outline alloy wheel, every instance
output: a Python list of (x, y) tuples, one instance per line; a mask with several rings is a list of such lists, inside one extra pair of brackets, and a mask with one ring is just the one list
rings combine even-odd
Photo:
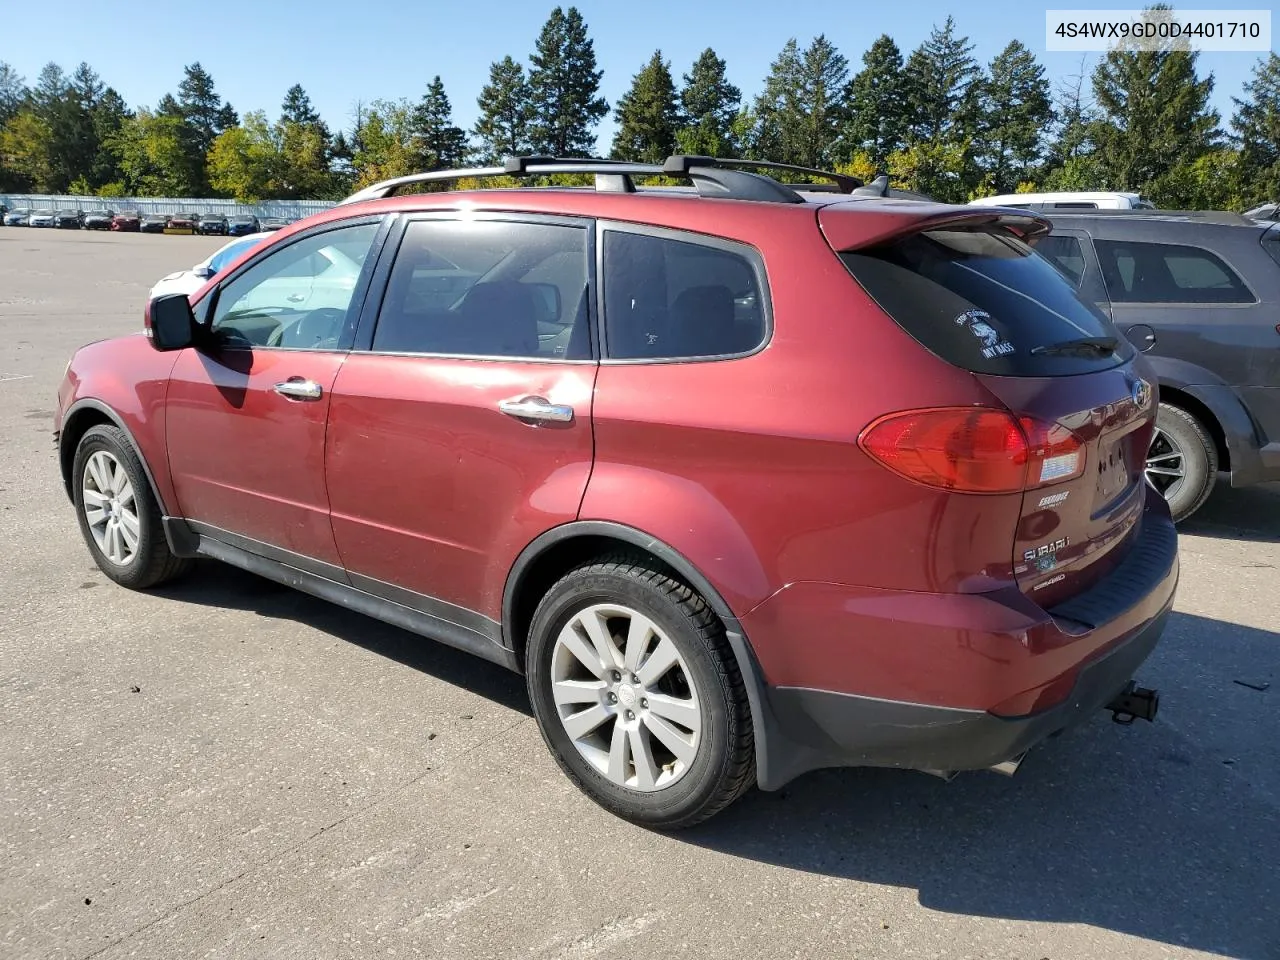
[(140, 522), (133, 488), (124, 467), (116, 457), (107, 451), (100, 450), (93, 453), (86, 462), (82, 482), (82, 507), (90, 532), (100, 552), (112, 563), (121, 566), (127, 566), (137, 554), (140, 538)]
[(1146, 478), (1158, 492), (1167, 499), (1173, 496), (1184, 480), (1186, 472), (1185, 454), (1180, 444), (1168, 433), (1156, 427), (1148, 452), (1145, 465)]
[(690, 768), (701, 744), (702, 718), (698, 693), (680, 651), (657, 623), (635, 609), (617, 604), (596, 604), (578, 611), (562, 628), (555, 641), (551, 666), (552, 694), (562, 726), (580, 755), (612, 783), (641, 792), (652, 792), (674, 785)]

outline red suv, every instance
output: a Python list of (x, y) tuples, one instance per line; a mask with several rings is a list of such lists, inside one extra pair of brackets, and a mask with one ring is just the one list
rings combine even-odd
[[(194, 295), (159, 298), (148, 305), (146, 334), (95, 343), (75, 354), (59, 393), (61, 471), (90, 551), (108, 577), (145, 589), (180, 573), (194, 556), (214, 557), (524, 672), (541, 733), (564, 771), (599, 804), (636, 822), (673, 829), (710, 817), (755, 783), (772, 790), (811, 768), (844, 765), (896, 766), (936, 772), (1015, 767), (1027, 748), (1105, 706), (1124, 719), (1154, 716), (1155, 696), (1130, 680), (1161, 634), (1179, 576), (1176, 537), (1166, 503), (1143, 479), (1156, 402), (1145, 360), (1031, 248), (1050, 224), (1027, 211), (920, 203), (834, 176), (828, 189), (784, 184), (732, 162), (674, 156), (663, 165), (517, 159), (500, 168), (419, 175), (377, 185), (253, 248)], [(595, 186), (395, 194), (405, 183), (500, 175), (595, 174)], [(692, 186), (636, 187), (636, 179), (681, 176)]]

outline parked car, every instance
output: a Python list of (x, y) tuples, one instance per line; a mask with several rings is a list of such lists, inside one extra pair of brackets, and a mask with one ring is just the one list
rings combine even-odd
[[(169, 294), (180, 293), (187, 295), (197, 292), (210, 278), (220, 272), (244, 253), (272, 234), (259, 233), (233, 239), (202, 261), (196, 264), (189, 270), (174, 272), (164, 277), (154, 285), (149, 294), (149, 299)], [(353, 265), (348, 272), (354, 277), (359, 275), (358, 265)]]
[(1135, 193), (1094, 191), (1077, 191), (1073, 192), (1062, 192), (1010, 194), (985, 197), (970, 201), (971, 205), (986, 206), (998, 206), (1022, 209), (1045, 210), (1080, 209), (1154, 209), (1154, 204)]
[(1247, 218), (1258, 220), (1271, 221), (1280, 220), (1280, 204), (1274, 203), (1266, 203), (1246, 211), (1243, 216)]
[(164, 214), (149, 213), (141, 218), (139, 228), (142, 233), (164, 233), (168, 226), (170, 218), (168, 215)]
[(1106, 312), (1148, 360), (1159, 382), (1160, 404), (1154, 441), (1146, 459), (1147, 479), (1168, 498), (1175, 519), (1182, 520), (1194, 513), (1211, 494), (1218, 474), (1228, 475), (1233, 487), (1280, 479), (1280, 246), (1280, 224), (1262, 224), (1231, 215), (1128, 214), (1055, 214), (1053, 234), (1038, 241), (1037, 250), (1061, 269), (1083, 298)]
[(241, 236), (261, 232), (257, 218), (252, 215), (241, 215), (228, 218), (227, 227), (227, 234), (233, 236)]
[(32, 211), (28, 219), (28, 225), (32, 227), (53, 227), (54, 223), (55, 215), (53, 210), (46, 208), (41, 208)]
[(17, 208), (4, 214), (3, 219), (5, 226), (29, 226), (29, 218), (32, 213), (30, 208)]
[(197, 225), (197, 219), (195, 215), (180, 213), (170, 215), (163, 231), (167, 234), (195, 234)]
[(110, 210), (96, 210), (85, 213), (83, 220), (83, 227), (86, 229), (109, 230), (114, 218), (114, 212)]
[(136, 232), (140, 230), (143, 218), (140, 210), (118, 212), (112, 219), (110, 229), (117, 232)]
[(270, 217), (268, 218), (262, 218), (259, 223), (259, 229), (263, 232), (273, 232), (284, 228), (290, 225), (290, 221), (283, 218)]
[(228, 223), (225, 217), (215, 214), (206, 214), (200, 216), (196, 225), (197, 232), (202, 235), (226, 235), (228, 231)]
[(75, 209), (64, 209), (57, 211), (54, 217), (54, 227), (60, 229), (80, 229), (83, 225), (84, 214), (81, 210)]
[[(554, 758), (574, 782), (609, 811), (650, 826), (676, 828), (707, 818), (756, 783), (773, 790), (811, 768), (846, 765), (1013, 772), (1027, 748), (1105, 708), (1123, 718), (1155, 716), (1156, 695), (1130, 681), (1162, 633), (1178, 579), (1177, 539), (1167, 505), (1143, 477), (1155, 421), (1152, 365), (1028, 243), (1050, 226), (1035, 214), (805, 190), (703, 158), (671, 157), (664, 165), (510, 160), (511, 175), (595, 174), (597, 190), (517, 189), (396, 195), (399, 185), (478, 175), (476, 170), (429, 173), (376, 185), (263, 241), (193, 295), (159, 296), (146, 307), (146, 334), (81, 347), (61, 384), (55, 424), (62, 474), (92, 558), (117, 584), (144, 589), (183, 573), (194, 555), (217, 558), (475, 653), (526, 675), (534, 716)], [(662, 174), (690, 179), (698, 196), (631, 182)], [(337, 253), (358, 272), (323, 291)]]

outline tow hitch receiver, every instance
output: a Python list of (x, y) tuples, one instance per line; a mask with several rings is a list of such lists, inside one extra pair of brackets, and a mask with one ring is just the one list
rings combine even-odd
[(1131, 680), (1126, 686), (1104, 709), (1111, 711), (1113, 722), (1127, 726), (1137, 719), (1143, 719), (1151, 723), (1156, 717), (1159, 705), (1159, 691), (1137, 686), (1136, 682)]

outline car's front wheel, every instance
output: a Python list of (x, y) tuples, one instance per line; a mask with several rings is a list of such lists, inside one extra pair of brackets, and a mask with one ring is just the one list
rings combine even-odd
[(526, 656), (527, 681), (535, 715), (546, 743), (566, 774), (591, 798), (614, 814), (645, 826), (674, 830), (701, 822), (728, 805), (754, 783), (754, 751), (749, 708), (740, 672), (721, 623), (700, 595), (644, 559), (619, 556), (595, 561), (569, 572), (546, 593), (533, 616)]
[(81, 532), (97, 565), (109, 578), (126, 587), (143, 590), (177, 577), (187, 569), (190, 561), (173, 555), (164, 536), (160, 508), (152, 492), (139, 459), (125, 433), (113, 424), (91, 427), (84, 435), (77, 448), (73, 468), (73, 493)]

